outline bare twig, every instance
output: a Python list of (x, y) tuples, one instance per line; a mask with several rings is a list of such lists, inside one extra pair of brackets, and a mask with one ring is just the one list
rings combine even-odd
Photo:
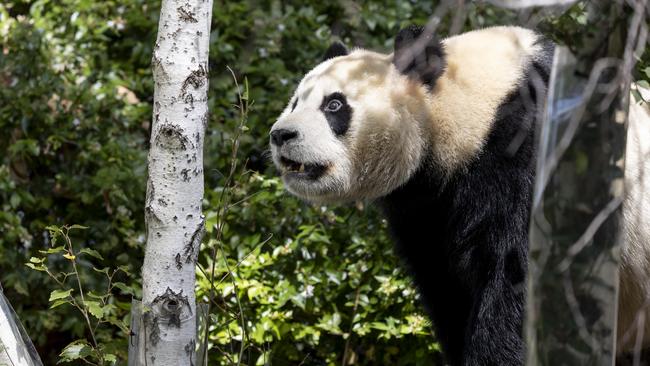
[(354, 304), (349, 327), (348, 333), (348, 337), (346, 340), (344, 351), (341, 363), (341, 366), (345, 366), (345, 364), (348, 358), (348, 354), (351, 340), (354, 323), (354, 319), (356, 315), (359, 302), (360, 296), (361, 285), (359, 285), (356, 290)]
[[(232, 140), (230, 162), (230, 169), (222, 190), (220, 198), (220, 206), (217, 212), (217, 223), (214, 228), (215, 232), (215, 246), (213, 246), (211, 256), (211, 267), (209, 279), (211, 284), (209, 294), (209, 304), (213, 304), (216, 289), (215, 282), (215, 276), (218, 247), (223, 254), (223, 260), (228, 274), (232, 274), (232, 269), (228, 266), (227, 258), (223, 249), (222, 242), (223, 228), (228, 210), (235, 205), (240, 203), (240, 201), (232, 205), (230, 204), (231, 196), (235, 174), (238, 167), (238, 158), (239, 140), (245, 124), (247, 120), (247, 115), (250, 105), (248, 99), (243, 97), (240, 86), (234, 72), (230, 67), (226, 67), (233, 77), (237, 91), (238, 97), (238, 105), (236, 106), (240, 114), (240, 120)], [(239, 298), (237, 285), (233, 276), (231, 276), (236, 300), (239, 310), (239, 316), (241, 321), (242, 339), (239, 355), (237, 362), (240, 363), (245, 349), (245, 340), (247, 337), (246, 325), (242, 306)], [(209, 327), (206, 327), (204, 338), (206, 353), (207, 358), (207, 347)], [(270, 238), (259, 244), (262, 245), (271, 239)], [(240, 261), (235, 268), (239, 267)], [(246, 197), (244, 201), (251, 197)], [(226, 277), (225, 275), (219, 283)], [(248, 89), (244, 92), (248, 93)]]

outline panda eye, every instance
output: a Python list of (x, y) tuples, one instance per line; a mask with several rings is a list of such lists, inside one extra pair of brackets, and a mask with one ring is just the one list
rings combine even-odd
[(333, 100), (329, 101), (325, 108), (325, 111), (330, 112), (337, 112), (343, 105), (343, 104), (340, 100), (336, 99), (331, 99)]

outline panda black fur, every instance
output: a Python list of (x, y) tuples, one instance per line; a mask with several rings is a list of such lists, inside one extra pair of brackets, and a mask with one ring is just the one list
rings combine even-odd
[(531, 31), (516, 27), (495, 27), (471, 32), (439, 41), (434, 36), (422, 35), (422, 27), (408, 27), (396, 35), (394, 54), (385, 55), (364, 50), (349, 52), (339, 43), (330, 48), (324, 61), (304, 77), (287, 107), (271, 130), (271, 147), (274, 162), (281, 171), (287, 189), (295, 195), (313, 202), (338, 202), (364, 199), (375, 200), (386, 216), (399, 253), (410, 270), (449, 362), (453, 365), (523, 365), (524, 347), (522, 338), (524, 287), (527, 265), (528, 228), (535, 160), (534, 130), (538, 107), (543, 101), (551, 66), (553, 45)]
[[(527, 231), (534, 173), (533, 122), (537, 113), (535, 105), (536, 98), (547, 81), (552, 60), (548, 55), (552, 46), (539, 43), (539, 53), (533, 54), (523, 76), (507, 95), (497, 110), (490, 130), (480, 152), (450, 177), (424, 163), (408, 182), (379, 201), (386, 214), (397, 243), (397, 249), (409, 265), (450, 363), (454, 365), (510, 365), (523, 363), (524, 349), (521, 333), (523, 324), (524, 284), (527, 262)], [(522, 133), (525, 137), (514, 155), (509, 147)], [(542, 79), (541, 88), (534, 86), (530, 73)], [(421, 241), (435, 235), (429, 246)]]

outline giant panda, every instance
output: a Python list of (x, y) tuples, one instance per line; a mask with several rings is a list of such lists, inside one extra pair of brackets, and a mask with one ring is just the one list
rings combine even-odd
[[(288, 191), (309, 202), (328, 203), (368, 200), (376, 203), (388, 220), (398, 254), (403, 258), (413, 277), (447, 359), (451, 365), (522, 365), (525, 351), (522, 336), (525, 279), (527, 268), (528, 233), (535, 159), (534, 125), (539, 106), (543, 101), (552, 61), (553, 44), (531, 30), (510, 26), (481, 29), (441, 40), (413, 25), (396, 34), (393, 54), (383, 54), (361, 49), (350, 51), (340, 43), (332, 44), (322, 62), (305, 75), (288, 104), (270, 130), (270, 146), (273, 160)], [(634, 318), (626, 317), (642, 306), (650, 279), (649, 253), (646, 247), (634, 246), (625, 250), (621, 292), (622, 323), (633, 324)], [(632, 240), (648, 239), (647, 211), (631, 215), (626, 231)], [(650, 140), (648, 125), (629, 128), (639, 134), (635, 144)], [(643, 201), (643, 191), (632, 191), (626, 206)], [(639, 180), (641, 170), (634, 170), (632, 176)], [(650, 152), (647, 148), (637, 151), (640, 155)], [(643, 233), (640, 222), (647, 223)]]
[(628, 117), (628, 128), (624, 176), (626, 195), (623, 204), (623, 219), (624, 243), (621, 255), (617, 340), (618, 351), (629, 353), (636, 351), (637, 342), (643, 348), (645, 361), (650, 363), (650, 301), (650, 175), (650, 125), (650, 90), (633, 85), (640, 95), (642, 100), (638, 101), (631, 99)]

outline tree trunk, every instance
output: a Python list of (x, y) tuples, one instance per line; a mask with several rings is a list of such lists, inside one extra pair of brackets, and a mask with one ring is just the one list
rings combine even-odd
[(138, 365), (196, 365), (195, 349), (196, 345), (195, 266), (204, 230), (204, 219), (201, 208), (204, 190), (203, 173), (203, 140), (208, 117), (207, 99), (208, 81), (208, 56), (212, 0), (162, 0), (157, 40), (153, 52), (152, 65), (155, 84), (153, 118), (148, 165), (149, 173), (145, 212), (147, 235), (145, 258), (142, 270), (144, 315), (139, 342)]

